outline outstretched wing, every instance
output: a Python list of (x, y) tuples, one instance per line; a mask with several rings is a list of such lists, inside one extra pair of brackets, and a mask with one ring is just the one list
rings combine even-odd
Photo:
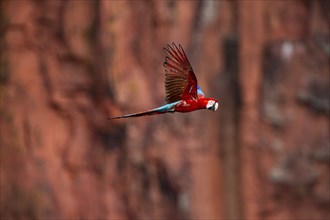
[(194, 73), (185, 53), (180, 43), (178, 48), (175, 44), (176, 43), (172, 43), (172, 46), (168, 45), (167, 44), (167, 48), (164, 48), (167, 56), (166, 56), (164, 64), (165, 70), (165, 79), (166, 99), (167, 103), (175, 102), (181, 100), (189, 99), (193, 98), (196, 99), (198, 98), (197, 91), (197, 79)]

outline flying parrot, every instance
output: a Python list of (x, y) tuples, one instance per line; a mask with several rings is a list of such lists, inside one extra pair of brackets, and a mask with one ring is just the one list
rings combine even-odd
[(218, 107), (218, 100), (212, 98), (208, 98), (204, 97), (204, 94), (198, 84), (197, 79), (195, 75), (187, 57), (181, 45), (178, 48), (174, 42), (171, 47), (169, 44), (164, 50), (166, 54), (165, 61), (163, 65), (165, 69), (165, 80), (166, 100), (167, 104), (157, 108), (142, 112), (123, 115), (121, 116), (110, 117), (109, 119), (115, 119), (133, 117), (139, 117), (149, 115), (154, 115), (168, 113), (180, 112), (184, 113), (193, 111), (201, 109), (206, 109), (216, 111)]

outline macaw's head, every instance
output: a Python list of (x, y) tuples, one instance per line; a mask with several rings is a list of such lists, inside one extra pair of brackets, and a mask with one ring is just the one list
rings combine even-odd
[(203, 102), (205, 107), (205, 109), (212, 110), (212, 111), (216, 111), (218, 108), (218, 100), (211, 98), (204, 98)]

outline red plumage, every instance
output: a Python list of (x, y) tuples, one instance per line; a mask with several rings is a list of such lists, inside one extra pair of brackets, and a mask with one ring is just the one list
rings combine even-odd
[(180, 100), (196, 99), (198, 98), (197, 93), (197, 79), (190, 64), (184, 51), (181, 45), (179, 45), (179, 49), (173, 42), (173, 48), (169, 45), (164, 49), (167, 55), (165, 59), (164, 65), (165, 69), (165, 77), (166, 99), (168, 103)]
[(201, 90), (198, 85), (197, 79), (195, 75), (188, 59), (181, 45), (178, 48), (173, 42), (172, 46), (168, 45), (164, 50), (166, 54), (164, 65), (165, 69), (165, 80), (166, 100), (168, 104), (154, 109), (138, 113), (129, 114), (115, 117), (111, 117), (110, 119), (124, 118), (131, 117), (138, 117), (146, 115), (150, 115), (161, 114), (169, 112), (189, 112), (201, 109), (207, 109), (215, 111), (218, 107), (218, 100), (211, 98), (205, 98), (204, 94)]

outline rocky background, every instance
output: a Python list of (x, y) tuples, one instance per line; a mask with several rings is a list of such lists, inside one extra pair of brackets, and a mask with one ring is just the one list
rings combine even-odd
[[(0, 27), (1, 66), (0, 71), (1, 123), (1, 176), (1, 219), (105, 219), (109, 220), (134, 219), (210, 219), (289, 220), (294, 219), (325, 220), (330, 218), (329, 65), (330, 50), (329, 33), (329, 0), (302, 1), (200, 1), (59, 0), (38, 1), (32, 0), (1, 0)], [(150, 109), (165, 104), (163, 49), (170, 42), (182, 43), (205, 95), (221, 100), (218, 112), (200, 111), (187, 114), (180, 113), (140, 118), (111, 121), (106, 117)]]

